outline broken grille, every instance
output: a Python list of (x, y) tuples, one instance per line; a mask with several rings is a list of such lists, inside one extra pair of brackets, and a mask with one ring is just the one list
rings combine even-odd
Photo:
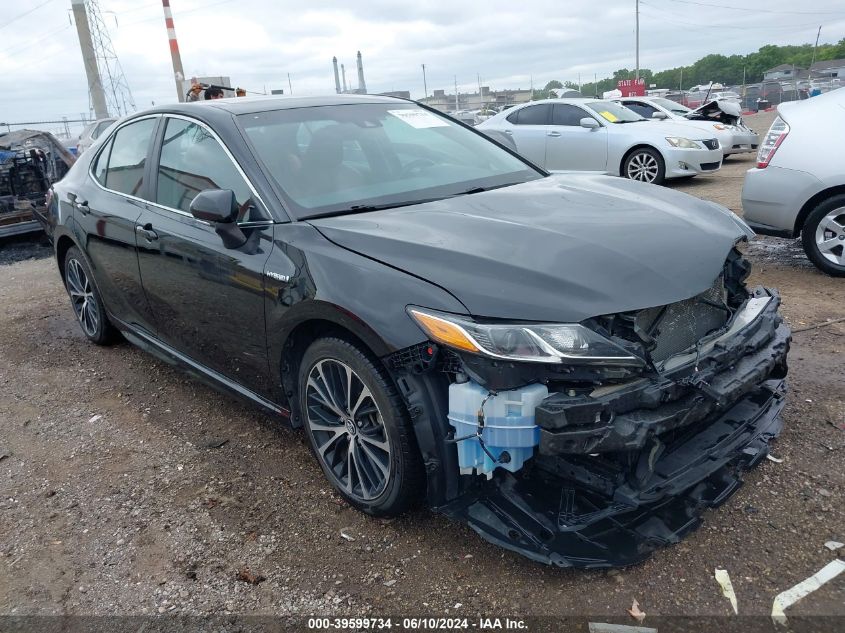
[(653, 341), (653, 347), (649, 350), (653, 362), (662, 362), (670, 357), (693, 347), (703, 338), (709, 334), (724, 327), (729, 320), (730, 312), (726, 304), (726, 293), (723, 277), (719, 276), (713, 286), (706, 291), (690, 299), (659, 307), (642, 310), (637, 313), (635, 323), (638, 331), (646, 333)]

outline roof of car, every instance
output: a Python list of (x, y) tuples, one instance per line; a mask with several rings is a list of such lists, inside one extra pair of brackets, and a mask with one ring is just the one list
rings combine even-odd
[(284, 109), (367, 103), (409, 103), (403, 99), (373, 95), (341, 94), (322, 96), (272, 96), (238, 97), (172, 104), (151, 109), (145, 112), (146, 114), (160, 112), (195, 114), (199, 111), (220, 110), (236, 115), (256, 113)]

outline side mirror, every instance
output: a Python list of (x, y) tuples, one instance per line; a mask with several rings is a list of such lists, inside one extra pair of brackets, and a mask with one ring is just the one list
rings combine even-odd
[(584, 128), (591, 129), (595, 129), (600, 127), (600, 124), (594, 119), (590, 117), (585, 117), (579, 120), (580, 126)]
[(192, 201), (189, 208), (192, 215), (198, 219), (213, 223), (215, 227), (215, 231), (220, 237), (225, 247), (231, 249), (239, 248), (247, 242), (247, 238), (236, 222), (239, 208), (233, 190), (209, 189), (200, 192)]
[(668, 119), (668, 115), (666, 113), (659, 111), (657, 111), (652, 114), (652, 118), (655, 119), (663, 120)]
[(209, 189), (196, 194), (189, 207), (191, 214), (198, 219), (214, 223), (229, 223), (237, 220), (238, 206), (233, 190)]

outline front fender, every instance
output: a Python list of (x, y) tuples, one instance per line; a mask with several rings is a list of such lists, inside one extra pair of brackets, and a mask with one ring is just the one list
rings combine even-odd
[(290, 341), (295, 332), (327, 325), (350, 333), (364, 344), (372, 355), (381, 358), (398, 350), (426, 341), (426, 336), (405, 312), (406, 305), (415, 304), (450, 312), (467, 313), (466, 307), (448, 292), (435, 285), (337, 245), (327, 239), (308, 223), (277, 224), (274, 228), (274, 245), (265, 269), (265, 312), (271, 377), (281, 403), (289, 400), (291, 388), (283, 389), (282, 366), (296, 355), (290, 345), (295, 344), (300, 352), (310, 341)]

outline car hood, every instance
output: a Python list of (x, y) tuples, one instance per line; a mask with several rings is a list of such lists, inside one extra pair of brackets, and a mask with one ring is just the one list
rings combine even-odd
[(739, 103), (722, 99), (711, 100), (704, 103), (696, 109), (684, 116), (691, 119), (703, 119), (721, 120), (727, 122), (737, 122), (741, 117), (742, 109)]
[(751, 234), (729, 210), (674, 191), (613, 177), (580, 175), (553, 176), (510, 187), (401, 208), (310, 220), (326, 238), (345, 248), (434, 283), (451, 293), (475, 316), (551, 322), (576, 322), (595, 316), (662, 305), (689, 298), (709, 288), (722, 269), (728, 253), (740, 237)]

